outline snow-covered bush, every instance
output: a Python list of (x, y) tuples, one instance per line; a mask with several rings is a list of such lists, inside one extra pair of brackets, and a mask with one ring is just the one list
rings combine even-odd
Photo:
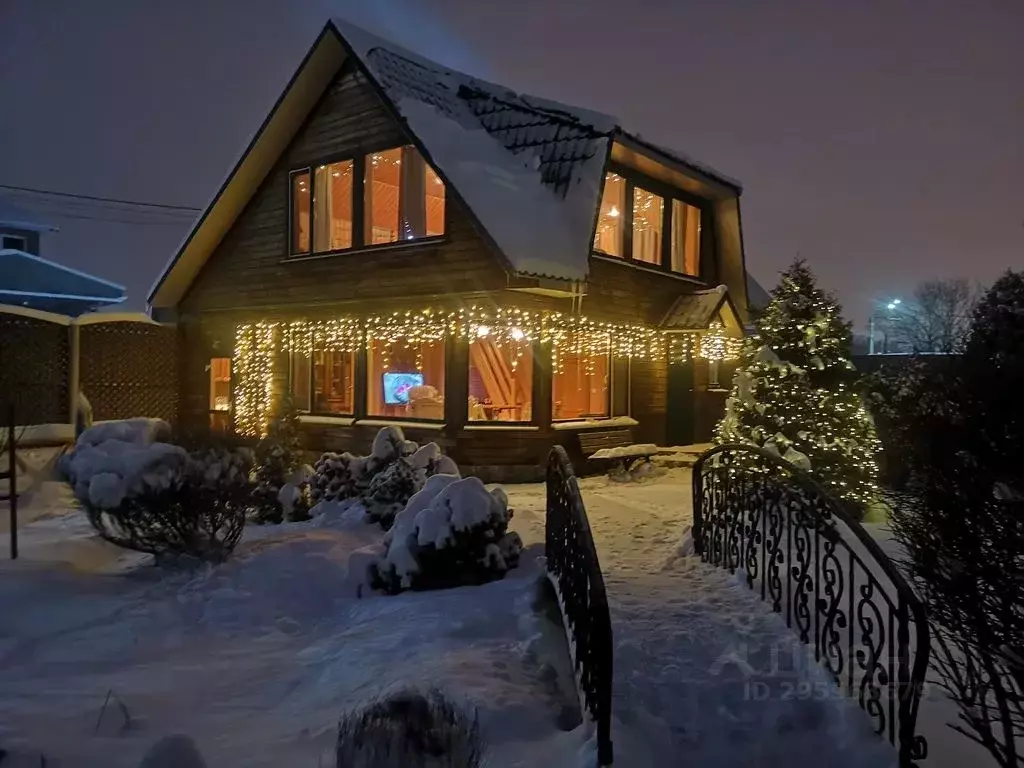
[(123, 477), (111, 472), (99, 473), (92, 478), (88, 495), (81, 500), (91, 523), (102, 537), (119, 546), (157, 556), (191, 556), (205, 560), (218, 561), (227, 557), (240, 539), (251, 500), (252, 488), (250, 477), (252, 461), (247, 452), (210, 449), (187, 455), (179, 467), (146, 477), (140, 485), (129, 485)]
[(304, 520), (309, 518), (310, 493), (308, 480), (313, 471), (304, 467), (299, 435), (298, 417), (290, 398), (286, 396), (279, 409), (269, 424), (267, 436), (260, 441), (256, 448), (257, 465), (254, 472), (253, 508), (252, 519), (259, 523), (280, 523), (286, 520)]
[(324, 453), (314, 467), (311, 490), (314, 503), (339, 502), (355, 499), (362, 501), (368, 520), (379, 523), (385, 529), (390, 528), (396, 515), (423, 486), (428, 477), (440, 473), (458, 475), (458, 467), (451, 458), (443, 455), (437, 443), (428, 443), (422, 446), (406, 439), (400, 427), (388, 426), (380, 429), (375, 437), (369, 457), (358, 457), (348, 453)]
[(80, 435), (73, 449), (61, 458), (59, 468), (79, 500), (84, 502), (94, 497), (102, 501), (111, 494), (139, 494), (150, 488), (166, 488), (170, 479), (180, 473), (188, 458), (187, 452), (178, 446), (155, 440), (169, 436), (170, 428), (163, 420), (138, 418), (94, 425)]
[(406, 589), (430, 589), (479, 584), (502, 578), (509, 569), (517, 566), (522, 546), (520, 536), (507, 530), (512, 516), (505, 492), (499, 488), (489, 492), (478, 478), (460, 478), (455, 475), (437, 474), (430, 477), (395, 519), (393, 527), (385, 537), (387, 552), (382, 562), (369, 566), (372, 587), (394, 594)]
[(464, 712), (438, 691), (431, 691), (426, 695), (414, 690), (402, 690), (342, 717), (339, 725), (336, 768), (479, 768), (482, 764), (482, 742), (477, 714)]

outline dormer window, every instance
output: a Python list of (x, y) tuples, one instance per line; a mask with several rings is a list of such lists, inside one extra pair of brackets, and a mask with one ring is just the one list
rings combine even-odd
[(617, 257), (685, 275), (700, 276), (701, 207), (688, 199), (683, 199), (683, 193), (652, 181), (635, 180), (610, 171), (605, 178), (594, 238), (594, 250), (600, 254)]
[(357, 248), (391, 244), (443, 236), (445, 232), (445, 184), (414, 146), (406, 145), (349, 158), (334, 160), (292, 172), (290, 184), (290, 253), (295, 256), (330, 253)]

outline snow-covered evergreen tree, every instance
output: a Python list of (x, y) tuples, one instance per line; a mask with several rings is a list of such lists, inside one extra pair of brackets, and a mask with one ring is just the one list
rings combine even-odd
[(298, 416), (290, 398), (287, 394), (282, 400), (277, 412), (271, 419), (266, 437), (261, 440), (256, 449), (257, 464), (253, 478), (255, 485), (253, 493), (254, 520), (261, 523), (279, 523), (283, 521), (285, 509), (281, 497), (282, 488), (289, 484), (294, 485), (298, 495), (289, 494), (290, 518), (294, 520), (307, 519), (309, 506), (308, 487), (297, 476), (303, 465), (303, 459), (299, 433)]
[(859, 513), (877, 498), (877, 459), (880, 447), (873, 422), (856, 388), (857, 374), (850, 360), (851, 328), (841, 317), (839, 304), (817, 286), (813, 274), (800, 259), (783, 272), (780, 283), (773, 292), (772, 301), (756, 322), (757, 335), (747, 343), (724, 414), (714, 434), (717, 443), (743, 442), (765, 448), (812, 474), (824, 487)]

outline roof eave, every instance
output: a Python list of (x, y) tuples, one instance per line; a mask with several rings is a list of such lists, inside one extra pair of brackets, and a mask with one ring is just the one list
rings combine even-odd
[(742, 186), (740, 182), (704, 164), (671, 152), (665, 148), (654, 144), (619, 127), (612, 139), (635, 149), (656, 156), (667, 165), (674, 166), (679, 170), (688, 175), (708, 183), (714, 183), (727, 186), (734, 191), (737, 196), (742, 193)]

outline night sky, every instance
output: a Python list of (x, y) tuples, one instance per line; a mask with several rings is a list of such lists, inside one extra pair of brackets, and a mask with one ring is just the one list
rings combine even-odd
[[(1019, 0), (807, 0), (544, 0), (316, 1), (0, 0), (0, 122), (0, 183), (197, 207), (205, 206), (278, 95), (329, 14), (336, 12), (441, 62), (521, 90), (614, 114), (640, 134), (704, 161), (744, 183), (743, 219), (748, 269), (767, 287), (796, 254), (807, 258), (825, 286), (837, 291), (850, 317), (863, 324), (872, 300), (907, 294), (919, 279), (962, 276), (987, 282), (1007, 267), (1024, 268), (1024, 3)], [(44, 254), (128, 286), (130, 308), (142, 309), (149, 287), (191, 226), (190, 213), (151, 212), (10, 193), (7, 199), (61, 227), (44, 242)]]

